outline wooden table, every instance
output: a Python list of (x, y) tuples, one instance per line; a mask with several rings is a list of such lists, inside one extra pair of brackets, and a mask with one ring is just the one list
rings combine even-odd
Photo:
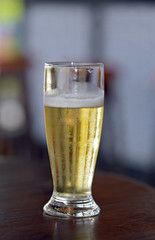
[(96, 173), (95, 176), (93, 190), (93, 196), (101, 208), (101, 214), (97, 217), (81, 219), (65, 219), (50, 217), (43, 215), (42, 208), (44, 204), (48, 201), (52, 192), (52, 184), (49, 167), (49, 163), (29, 162), (17, 161), (13, 159), (11, 160), (0, 160), (0, 239), (5, 240), (32, 240), (30, 239), (37, 240), (46, 239), (53, 240), (71, 240), (90, 240), (88, 239), (97, 240), (101, 239), (106, 240), (155, 240), (155, 190), (148, 186), (136, 182), (130, 179), (110, 174)]

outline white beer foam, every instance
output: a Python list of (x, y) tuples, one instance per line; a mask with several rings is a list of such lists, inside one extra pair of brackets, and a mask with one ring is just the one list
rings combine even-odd
[(83, 108), (94, 107), (98, 107), (103, 106), (104, 102), (104, 91), (100, 89), (99, 88), (96, 92), (96, 90), (91, 92), (91, 93), (88, 92), (80, 94), (72, 94), (54, 95), (50, 94), (50, 92), (46, 92), (44, 98), (44, 105), (47, 106), (53, 107), (70, 108)]

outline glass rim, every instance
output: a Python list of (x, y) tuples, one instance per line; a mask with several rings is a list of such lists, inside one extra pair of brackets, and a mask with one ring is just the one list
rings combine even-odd
[(54, 67), (61, 68), (59, 67), (65, 68), (80, 67), (86, 68), (91, 67), (104, 67), (104, 63), (100, 63), (96, 62), (98, 63), (94, 62), (95, 63), (89, 62), (76, 62), (70, 61), (72, 62), (46, 62), (44, 63), (45, 67)]

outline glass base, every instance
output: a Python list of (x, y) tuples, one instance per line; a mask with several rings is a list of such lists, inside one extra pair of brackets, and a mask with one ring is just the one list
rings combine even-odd
[(61, 217), (66, 217), (79, 218), (95, 216), (99, 214), (100, 213), (100, 209), (93, 199), (92, 196), (80, 198), (81, 199), (76, 198), (72, 199), (54, 196), (52, 196), (48, 203), (43, 207), (44, 212), (49, 215)]

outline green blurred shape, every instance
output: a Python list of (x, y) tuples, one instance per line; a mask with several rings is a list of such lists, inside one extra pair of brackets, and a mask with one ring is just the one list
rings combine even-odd
[(22, 18), (24, 13), (24, 1), (22, 0), (0, 0), (0, 22), (4, 22), (7, 23), (5, 22), (15, 21)]

